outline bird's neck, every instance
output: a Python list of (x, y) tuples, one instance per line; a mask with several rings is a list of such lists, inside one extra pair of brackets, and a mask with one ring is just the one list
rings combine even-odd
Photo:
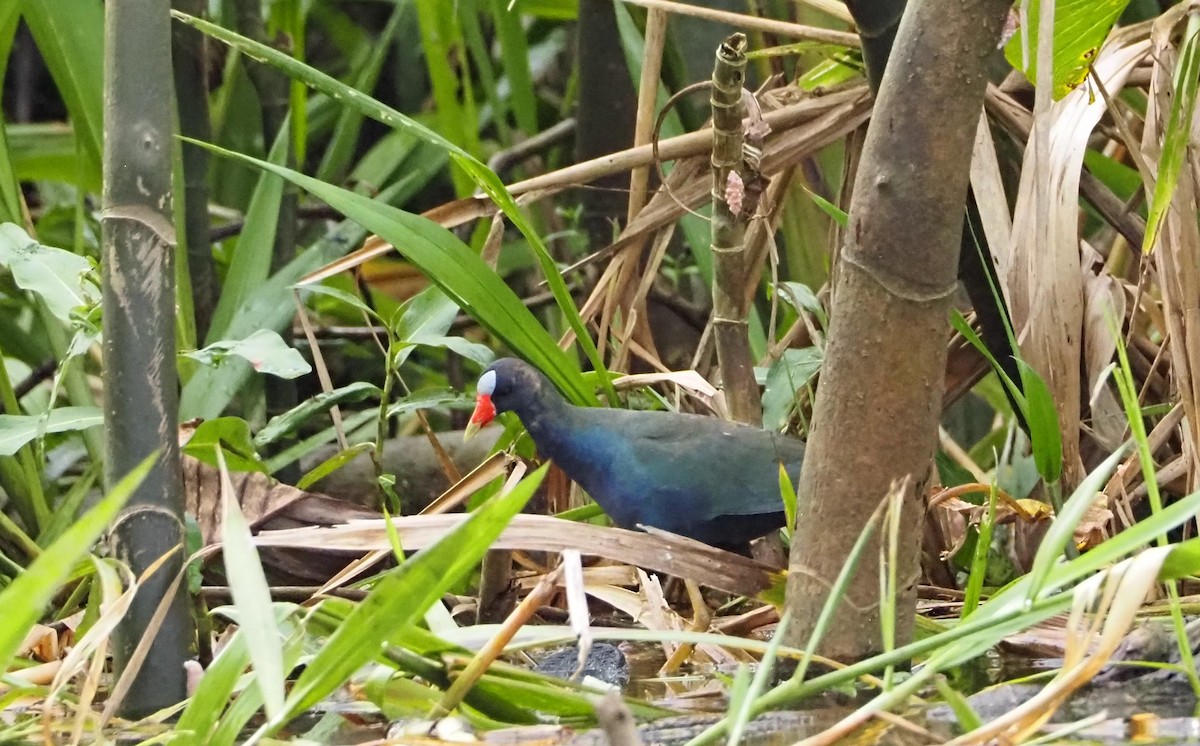
[(575, 481), (591, 492), (609, 476), (606, 470), (613, 460), (607, 450), (613, 445), (611, 437), (606, 437), (602, 429), (597, 429), (591, 415), (598, 411), (591, 408), (575, 406), (556, 396), (553, 400), (544, 400), (518, 414), (535, 444), (541, 458), (552, 461)]
[(542, 451), (547, 455), (556, 450), (555, 446), (563, 443), (568, 439), (573, 428), (577, 408), (558, 397), (544, 397), (528, 404), (516, 412), (526, 429)]

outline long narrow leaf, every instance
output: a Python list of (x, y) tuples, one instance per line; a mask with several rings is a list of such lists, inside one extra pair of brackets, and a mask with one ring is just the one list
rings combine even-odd
[[(441, 146), (504, 213), (525, 237), (544, 275), (548, 286), (566, 320), (586, 356), (597, 371), (604, 372), (603, 363), (551, 255), (535, 229), (497, 175), (464, 149), (400, 112), (281, 52), (198, 18), (174, 11), (176, 18), (227, 44), (252, 58), (272, 65), (321, 92), (359, 110), (368, 116), (388, 126), (408, 131), (426, 141)], [(555, 380), (573, 395), (581, 395), (584, 401), (595, 400), (590, 391), (583, 391), (577, 379), (569, 375), (566, 380)], [(610, 403), (618, 399), (608, 376), (601, 375), (601, 379)]]
[(249, 526), (241, 509), (220, 448), (215, 448), (221, 482), (223, 560), (226, 574), (239, 616), (239, 627), (246, 637), (255, 673), (255, 683), (263, 698), (268, 716), (275, 719), (282, 715), (285, 700), (282, 644), (272, 606), (270, 592), (258, 554), (254, 546)]
[(148, 473), (159, 456), (153, 452), (112, 488), (104, 498), (70, 527), (23, 572), (17, 576), (0, 594), (0, 607), (4, 612), (0, 619), (0, 672), (4, 671), (21, 642), (82, 556), (89, 551), (97, 539), (110, 524)]
[[(245, 229), (238, 239), (205, 343), (210, 344), (217, 341), (229, 339), (229, 327), (235, 313), (269, 277), (284, 181), (275, 175), (263, 172), (260, 176), (245, 216)], [(268, 157), (273, 163), (283, 163), (290, 143), (287, 130), (283, 129), (274, 144)]]
[(1174, 81), (1174, 89), (1169, 116), (1163, 135), (1163, 144), (1153, 196), (1148, 211), (1147, 224), (1142, 249), (1148, 254), (1153, 248), (1164, 217), (1173, 199), (1191, 134), (1197, 96), (1198, 76), (1200, 72), (1200, 25), (1193, 21), (1189, 23)]
[(100, 409), (95, 407), (63, 407), (53, 410), (46, 416), (0, 415), (0, 455), (9, 456), (15, 454), (22, 446), (43, 434), (84, 430), (103, 425), (103, 415)]
[(59, 94), (65, 103), (78, 141), (86, 157), (87, 169), (99, 174), (102, 153), (103, 113), (103, 45), (104, 13), (103, 4), (94, 0), (19, 0), (23, 18), (28, 25), (41, 55), (50, 71)]
[(280, 166), (204, 143), (195, 143), (225, 156), (239, 159), (281, 176), (314, 195), (395, 246), (454, 302), (500, 338), (512, 349), (543, 371), (575, 401), (582, 404), (595, 403), (595, 397), (583, 380), (572, 359), (566, 355), (508, 286), (473, 252), (452, 233), (429, 220)]
[(374, 657), (391, 631), (420, 619), (431, 604), (475, 566), (514, 515), (526, 504), (545, 476), (547, 466), (543, 466), (516, 486), (510, 493), (492, 500), (473, 513), (435, 545), (421, 552), (381, 580), (366, 599), (356, 607), (309, 663), (289, 694), (285, 716), (272, 719), (259, 733), (274, 732), (293, 716), (306, 710), (339, 686), (359, 667)]

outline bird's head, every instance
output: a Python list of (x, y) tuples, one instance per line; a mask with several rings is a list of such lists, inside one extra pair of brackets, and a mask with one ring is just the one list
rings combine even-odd
[(536, 401), (542, 394), (543, 387), (549, 384), (536, 369), (524, 362), (513, 358), (503, 358), (491, 364), (479, 378), (476, 389), (476, 405), (464, 434), (464, 440), (469, 439), (481, 428), (491, 422), (498, 414), (508, 411), (519, 411), (528, 403)]

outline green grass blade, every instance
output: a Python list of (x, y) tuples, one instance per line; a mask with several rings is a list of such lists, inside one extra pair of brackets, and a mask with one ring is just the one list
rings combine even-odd
[[(264, 172), (260, 176), (245, 216), (245, 229), (238, 239), (205, 342), (209, 344), (229, 338), (229, 327), (235, 314), (269, 277), (279, 212), (282, 200), (284, 181), (276, 175)], [(284, 127), (267, 157), (274, 163), (282, 163), (286, 157), (289, 144), (288, 130)]]
[[(346, 108), (340, 112), (332, 134), (316, 171), (317, 177), (326, 182), (341, 178), (352, 159), (364, 118), (361, 112), (353, 108)], [(350, 75), (357, 90), (369, 91), (374, 89), (392, 45), (401, 29), (411, 25), (413, 7), (411, 3), (397, 3), (383, 29), (375, 40), (362, 65)]]
[(86, 170), (99, 173), (102, 156), (103, 118), (102, 103), (103, 81), (104, 9), (102, 4), (93, 0), (18, 0), (22, 15), (53, 78), (59, 94), (65, 103), (78, 141), (86, 158)]
[(1054, 399), (1044, 379), (1030, 366), (1023, 360), (1018, 358), (1016, 362), (1021, 373), (1022, 386), (1025, 393), (1026, 407), (1025, 412), (1030, 431), (1030, 435), (1035, 463), (1040, 475), (1047, 484), (1056, 483), (1061, 477), (1063, 466), (1062, 439)]
[(290, 693), (284, 717), (272, 719), (264, 728), (272, 733), (297, 714), (306, 710), (343, 683), (356, 670), (375, 656), (391, 631), (420, 619), (428, 607), (476, 565), (510, 520), (530, 499), (544, 477), (547, 467), (543, 466), (520, 483), (507, 495), (491, 500), (433, 546), (421, 551), (396, 570), (382, 578), (368, 597), (355, 608), (308, 664)]
[(484, 37), (477, 7), (479, 0), (460, 0), (459, 5), (460, 22), (464, 40), (479, 78), (479, 83), (488, 104), (492, 107), (491, 118), (496, 127), (497, 138), (501, 144), (509, 145), (513, 143), (512, 130), (507, 120), (508, 110), (508, 101), (500, 94), (488, 44)]
[(197, 143), (225, 156), (237, 158), (279, 175), (304, 189), (395, 246), (453, 301), (501, 339), (512, 349), (538, 367), (579, 404), (593, 403), (596, 399), (578, 371), (573, 360), (560, 350), (554, 340), (505, 283), (474, 253), (449, 231), (427, 219), (273, 164), (202, 143)]
[(156, 462), (158, 456), (157, 452), (150, 455), (118, 482), (98, 504), (81, 517), (0, 593), (0, 608), (5, 610), (0, 619), (0, 671), (4, 671), (30, 628), (36, 623), (45, 608), (59, 591), (62, 583), (70, 574), (78, 562), (111, 523)]
[[(532, 224), (495, 173), (461, 147), (402, 113), (285, 54), (203, 20), (178, 12), (173, 12), (174, 17), (235, 48), (254, 59), (273, 65), (317, 90), (361, 111), (366, 115), (388, 126), (407, 131), (446, 150), (457, 165), (469, 174), (482, 191), (491, 199), (525, 237), (544, 275), (549, 288), (583, 352), (597, 372), (604, 373), (604, 365), (552, 257)], [(616, 403), (618, 399), (609, 377), (601, 374), (601, 380), (610, 403)], [(582, 395), (585, 401), (594, 401), (594, 395), (589, 391)], [(568, 391), (575, 395), (582, 393), (573, 385)]]
[[(449, 140), (473, 157), (480, 152), (477, 115), (469, 94), (469, 71), (452, 61), (467, 58), (462, 52), (466, 48), (456, 16), (459, 9), (456, 3), (447, 3), (442, 0), (415, 0), (419, 22), (421, 42), (433, 91), (438, 129)], [(457, 196), (466, 198), (472, 191), (473, 175), (465, 171), (464, 163), (458, 163), (464, 170), (455, 170), (452, 174)], [(459, 97), (460, 88), (464, 94), (462, 102)]]
[(511, 92), (512, 108), (517, 125), (527, 137), (537, 133), (537, 103), (529, 60), (529, 52), (524, 30), (521, 25), (518, 6), (510, 9), (507, 0), (490, 0), (501, 48), (501, 56)]
[(221, 482), (223, 562), (238, 616), (239, 628), (246, 637), (255, 675), (255, 683), (261, 694), (269, 717), (278, 719), (284, 711), (285, 689), (282, 645), (272, 606), (270, 591), (248, 524), (242, 512), (220, 448), (214, 448), (219, 467)]
[[(8, 140), (6, 134), (6, 129), (2, 113), (0, 113), (0, 223), (8, 222), (20, 225), (24, 222), (21, 213), (21, 190), (9, 152)], [(0, 19), (1, 25), (4, 19)]]
[(1163, 148), (1159, 161), (1153, 196), (1149, 207), (1147, 223), (1142, 249), (1146, 253), (1152, 251), (1164, 218), (1173, 198), (1189, 143), (1196, 104), (1198, 77), (1200, 73), (1200, 22), (1194, 14), (1189, 20), (1178, 66), (1175, 71), (1174, 88), (1168, 120), (1163, 135)]
[(1068, 544), (1073, 541), (1074, 530), (1092, 504), (1128, 449), (1126, 444), (1118, 448), (1083, 480), (1055, 518), (1042, 541), (1034, 560), (1030, 573), (1025, 577), (1029, 579), (1030, 586), (1028, 599), (1032, 600), (1039, 595), (1054, 566), (1062, 556)]

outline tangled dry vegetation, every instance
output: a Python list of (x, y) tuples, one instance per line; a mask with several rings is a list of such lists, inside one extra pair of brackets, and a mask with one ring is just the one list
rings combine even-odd
[[(1035, 107), (1032, 89), (1018, 72), (988, 89), (975, 145), (971, 183), (1022, 355), (1046, 379), (1063, 446), (1065, 486), (1074, 488), (1129, 437), (1129, 421), (1112, 374), (1119, 345), (1127, 353), (1164, 503), (1196, 491), (1200, 408), (1200, 230), (1196, 221), (1200, 168), (1187, 123), (1171, 122), (1181, 109), (1192, 115), (1196, 55), (1179, 49), (1186, 2), (1151, 22), (1116, 30), (1090, 61), (1090, 74), (1078, 88), (1047, 108)], [(448, 596), (450, 616), (462, 626), (514, 610), (487, 650), (494, 659), (511, 640), (537, 638), (524, 622), (571, 623), (577, 635), (588, 627), (585, 594), (650, 631), (724, 634), (745, 639), (723, 646), (715, 636), (682, 635), (663, 643), (666, 673), (681, 665), (750, 662), (779, 623), (780, 564), (733, 555), (679, 538), (564, 522), (542, 515), (519, 515), (491, 547), (478, 597)], [(647, 300), (660, 291), (660, 269), (683, 217), (709, 201), (709, 130), (657, 139), (656, 75), (643, 76), (635, 147), (507, 185), (521, 205), (555, 223), (552, 198), (613, 174), (632, 174), (627, 224), (613, 242), (570, 268), (588, 288), (579, 313), (610, 369), (651, 371), (614, 382), (619, 389), (653, 385), (684, 409), (725, 412), (715, 386), (711, 325), (688, 356), (665, 361), (648, 322)], [(213, 546), (222, 536), (222, 497), (238, 496), (278, 597), (303, 602), (325, 596), (363, 598), (348, 586), (393, 558), (396, 542), (407, 551), (429, 546), (459, 520), (447, 515), (481, 486), (507, 474), (507, 490), (528, 473), (525, 461), (505, 455), (493, 455), (464, 476), (431, 432), (427, 433), (449, 489), (421, 514), (392, 519), (393, 536), (381, 514), (248, 474), (231, 481), (198, 461), (187, 462), (188, 511), (198, 516), (203, 544)], [(862, 81), (808, 91), (774, 78), (754, 94), (767, 126), (760, 169), (769, 181), (745, 239), (750, 267), (746, 301), (760, 296), (763, 275), (778, 277), (774, 236), (794, 196), (807, 187), (804, 164), (833, 143), (845, 142), (845, 173), (852, 174), (873, 101)], [(990, 431), (963, 443), (944, 428), (940, 446), (949, 461), (974, 480), (931, 494), (924, 551), (925, 611), (931, 617), (956, 617), (962, 607), (964, 568), (955, 558), (989, 510), (963, 497), (991, 493), (1001, 471), (1015, 470), (1027, 444), (1007, 413), (995, 413)], [(1037, 640), (1064, 650), (1073, 678), (979, 738), (1028, 733), (1064, 695), (1094, 673), (1131, 623), (1138, 604), (1117, 603), (1112, 625), (1087, 629), (1080, 610), (1070, 623), (1076, 634)], [(1150, 512), (1152, 494), (1136, 452), (1125, 457), (1073, 537), (1078, 548), (1090, 548), (1133, 525)], [(1037, 491), (1000, 492), (994, 522), (1005, 527), (1002, 550), (1018, 574), (1030, 570), (1052, 517)], [(794, 348), (823, 347), (825, 328), (818, 307), (777, 314), (773, 295), (764, 368)], [(494, 262), (505, 233), (504, 218), (483, 195), (443, 204), (425, 214), (448, 229), (491, 220), (483, 257)], [(986, 359), (958, 333), (948, 338), (947, 408), (963, 397), (991, 370)], [(306, 277), (309, 284), (356, 267), (394, 248), (373, 236), (359, 251)], [(552, 513), (577, 506), (564, 479), (550, 476), (541, 512)], [(817, 29), (756, 19), (777, 36), (828, 41)], [(790, 423), (805, 422), (812, 396), (806, 383)], [(656, 70), (663, 47), (647, 42), (644, 65)], [(666, 588), (647, 569), (688, 581)], [(223, 601), (229, 590), (208, 585), (200, 595)], [(835, 256), (841, 230), (834, 220), (827, 241)], [(1154, 586), (1153, 567), (1129, 598)], [(852, 184), (846, 179), (836, 203), (845, 207)], [(87, 660), (68, 658), (63, 664), (82, 670)], [(72, 675), (56, 665), (47, 679)], [(29, 645), (46, 643), (45, 628)]]

